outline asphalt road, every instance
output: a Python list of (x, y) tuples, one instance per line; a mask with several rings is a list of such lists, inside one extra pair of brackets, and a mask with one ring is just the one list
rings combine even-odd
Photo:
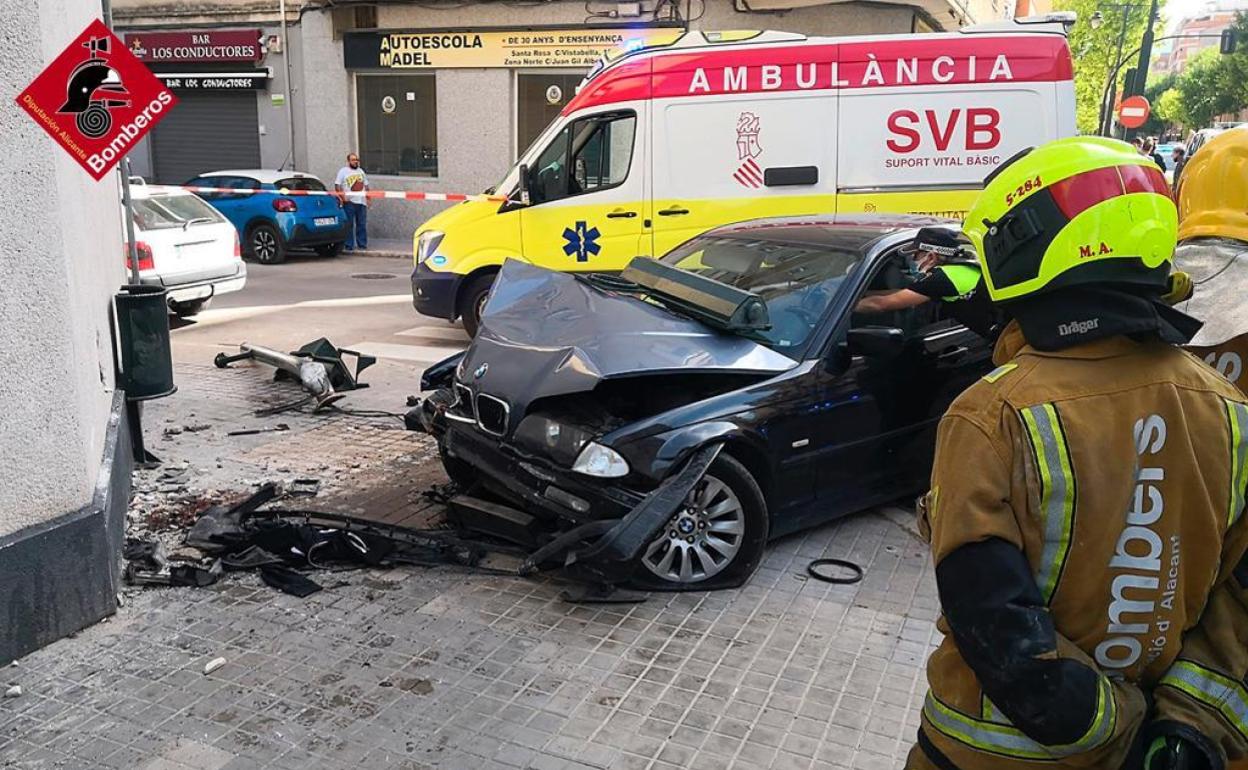
[(411, 261), (404, 259), (346, 256), (327, 259), (311, 255), (294, 255), (283, 265), (248, 264), (248, 281), (244, 290), (216, 298), (208, 309), (187, 321), (172, 320), (173, 357), (177, 362), (210, 364), (218, 352), (237, 353), (239, 343), (248, 342), (288, 351), (323, 336), (338, 346), (377, 356), (379, 363), (365, 372), (361, 379), (372, 386), (351, 396), (356, 407), (401, 410), (405, 395), (417, 392), (419, 375), (428, 366), (464, 348), (469, 340), (461, 325), (418, 315), (412, 307), (410, 292)]

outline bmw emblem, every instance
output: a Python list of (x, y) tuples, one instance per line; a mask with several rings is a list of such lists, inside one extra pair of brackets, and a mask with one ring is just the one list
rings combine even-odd
[(488, 363), (483, 363), (478, 367), (476, 368), (473, 374), (474, 379), (480, 379), (485, 376), (488, 371), (489, 367)]

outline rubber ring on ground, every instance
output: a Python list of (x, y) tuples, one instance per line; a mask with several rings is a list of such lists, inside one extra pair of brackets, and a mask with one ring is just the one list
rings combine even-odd
[[(822, 558), (814, 560), (808, 564), (807, 571), (810, 576), (820, 581), (835, 584), (853, 584), (863, 580), (863, 569), (857, 564), (847, 560), (832, 558)], [(847, 570), (853, 574), (845, 577), (838, 577), (821, 572), (817, 568), (825, 566), (832, 566)]]

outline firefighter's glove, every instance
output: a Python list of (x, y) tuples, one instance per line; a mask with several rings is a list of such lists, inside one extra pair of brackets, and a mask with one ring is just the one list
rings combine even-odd
[(1174, 270), (1169, 277), (1167, 291), (1161, 298), (1163, 302), (1172, 306), (1188, 300), (1192, 297), (1194, 286), (1190, 275), (1182, 271)]
[(1211, 770), (1206, 755), (1190, 742), (1176, 735), (1155, 738), (1149, 746), (1144, 762), (1144, 770)]

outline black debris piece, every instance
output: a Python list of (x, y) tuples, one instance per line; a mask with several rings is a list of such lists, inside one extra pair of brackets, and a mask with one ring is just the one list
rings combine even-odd
[(293, 569), (279, 564), (266, 564), (260, 567), (260, 577), (268, 585), (285, 593), (302, 598), (322, 590), (322, 586)]
[(241, 551), (223, 555), (220, 560), (224, 568), (229, 571), (238, 571), (255, 569), (268, 565), (283, 564), (282, 558), (265, 550), (258, 546), (251, 546)]
[[(291, 353), (296, 356), (309, 358), (325, 365), (329, 373), (330, 380), (335, 389), (340, 391), (364, 388), (369, 386), (358, 381), (359, 375), (363, 370), (376, 363), (376, 357), (363, 354), (360, 352), (336, 347), (326, 338), (322, 337), (304, 345)], [(348, 367), (343, 355), (355, 357), (355, 368)]]
[(270, 432), (282, 432), (290, 430), (288, 423), (278, 423), (275, 425), (261, 428), (241, 429), (228, 432), (226, 435), (231, 437), (235, 436), (254, 435)]

